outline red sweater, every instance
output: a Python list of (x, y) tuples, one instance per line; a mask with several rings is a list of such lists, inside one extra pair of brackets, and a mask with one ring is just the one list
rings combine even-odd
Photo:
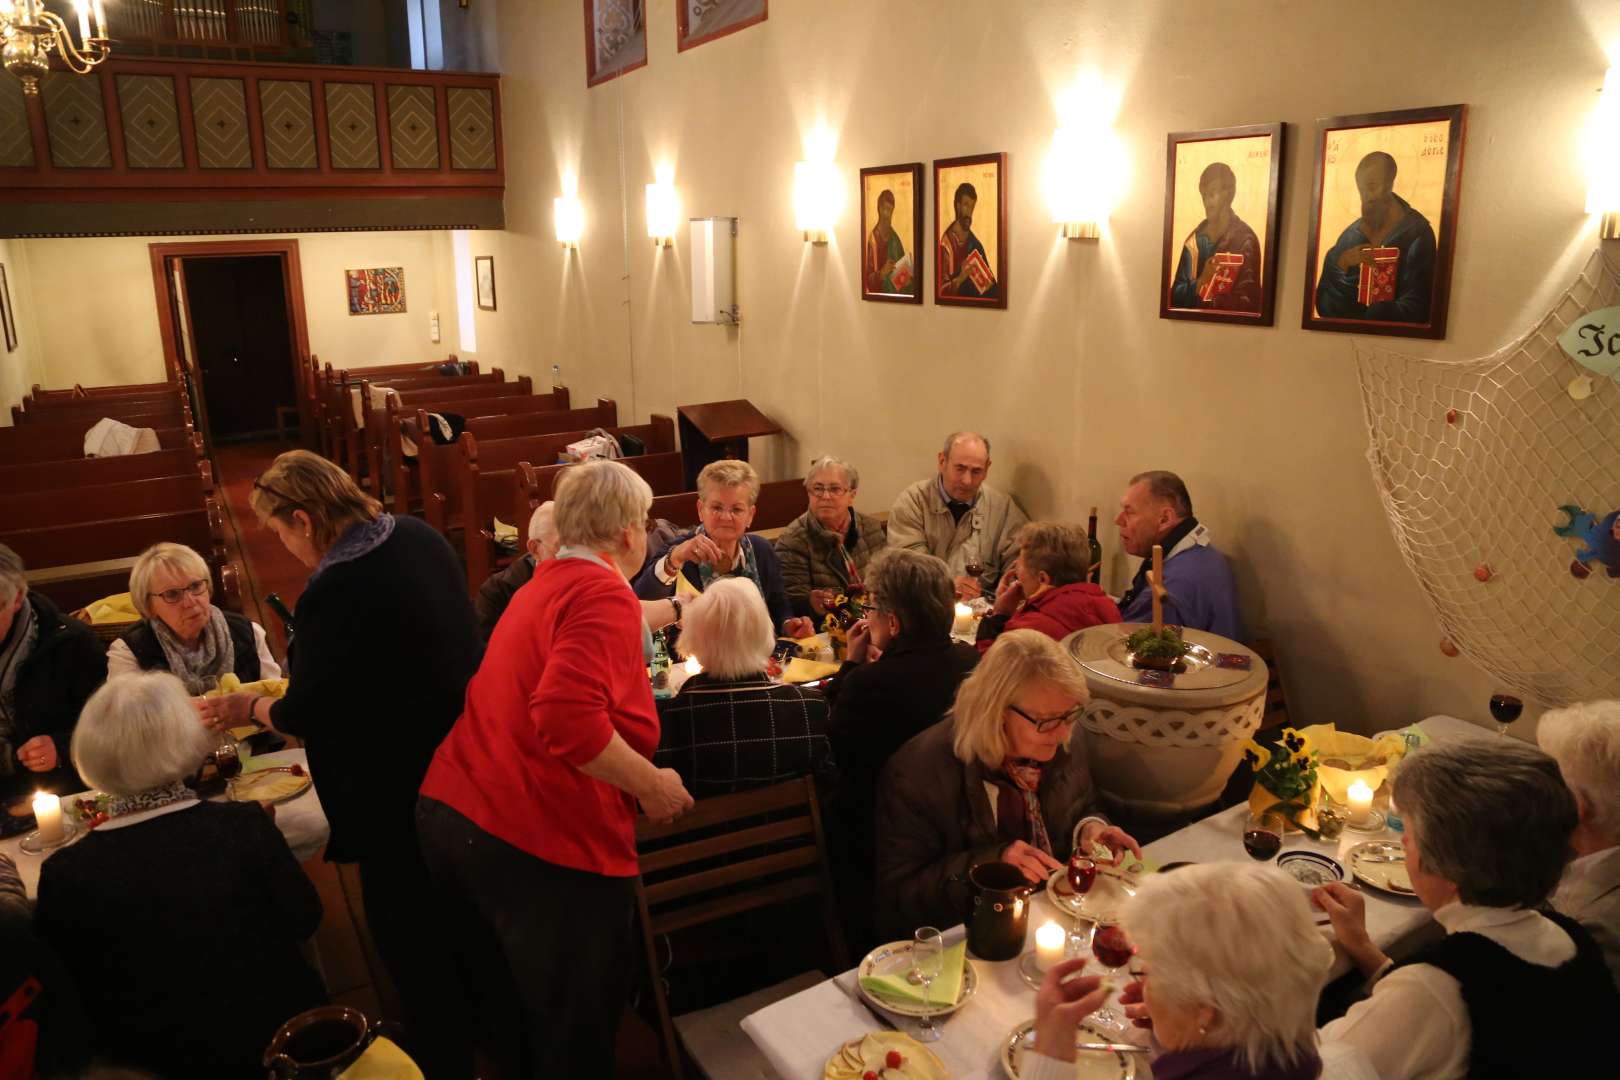
[(611, 877), (631, 877), (639, 872), (635, 838), (636, 800), (619, 789), (588, 777), (577, 767), (599, 756), (616, 731), (630, 747), (650, 760), (659, 742), (660, 728), (642, 653), (641, 607), (624, 578), (589, 559), (552, 559), (541, 564), (530, 583), (519, 589), (496, 627), (478, 671), (468, 685), (464, 712), (438, 749), (421, 789), (422, 794), (449, 805), (487, 832), (546, 862)]
[[(1038, 630), (1059, 641), (1075, 631), (1096, 625), (1122, 622), (1118, 606), (1096, 585), (1085, 581), (1048, 589), (1027, 603), (1009, 618), (999, 632), (1026, 628)], [(975, 643), (982, 654), (988, 650), (994, 639), (985, 637)]]

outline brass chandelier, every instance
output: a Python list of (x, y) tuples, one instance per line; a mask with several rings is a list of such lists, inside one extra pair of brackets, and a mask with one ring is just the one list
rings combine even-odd
[[(79, 42), (76, 46), (67, 24), (61, 17), (45, 9), (43, 0), (0, 0), (0, 65), (20, 79), (25, 95), (38, 95), (38, 80), (50, 70), (50, 55), (54, 50), (69, 69), (77, 74), (87, 74), (110, 55), (110, 42), (107, 35), (103, 0), (73, 0), (78, 20)], [(91, 11), (93, 5), (95, 34), (91, 35)]]

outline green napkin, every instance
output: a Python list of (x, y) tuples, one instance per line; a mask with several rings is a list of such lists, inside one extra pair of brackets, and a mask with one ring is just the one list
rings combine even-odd
[[(941, 972), (929, 989), (928, 1004), (941, 1007), (954, 1004), (961, 994), (966, 942), (965, 938), (943, 952)], [(924, 1006), (923, 987), (910, 984), (905, 977), (910, 969), (902, 969), (896, 973), (861, 977), (860, 983), (863, 988), (876, 996), (915, 1006)]]
[[(1134, 876), (1157, 872), (1160, 865), (1155, 861), (1143, 859), (1127, 851), (1118, 867), (1111, 868), (1125, 874), (1130, 874), (1132, 866), (1141, 866)], [(1102, 844), (1094, 844), (1092, 854), (1102, 866), (1107, 866), (1113, 858), (1113, 853)]]

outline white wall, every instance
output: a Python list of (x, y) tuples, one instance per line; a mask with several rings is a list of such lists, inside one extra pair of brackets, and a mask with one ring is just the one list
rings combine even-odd
[(10, 408), (19, 403), (39, 378), (39, 351), (31, 283), (26, 260), (19, 241), (0, 239), (0, 266), (4, 266), (7, 289), (16, 326), (18, 342), (16, 350), (7, 353), (0, 338), (0, 425), (11, 425)]

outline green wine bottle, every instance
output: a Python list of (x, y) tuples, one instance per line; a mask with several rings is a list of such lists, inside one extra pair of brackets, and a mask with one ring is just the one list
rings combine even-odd
[(1087, 528), (1090, 564), (1088, 578), (1091, 583), (1096, 584), (1100, 583), (1100, 577), (1102, 557), (1102, 550), (1097, 537), (1097, 530), (1098, 508), (1094, 505), (1090, 510)]

